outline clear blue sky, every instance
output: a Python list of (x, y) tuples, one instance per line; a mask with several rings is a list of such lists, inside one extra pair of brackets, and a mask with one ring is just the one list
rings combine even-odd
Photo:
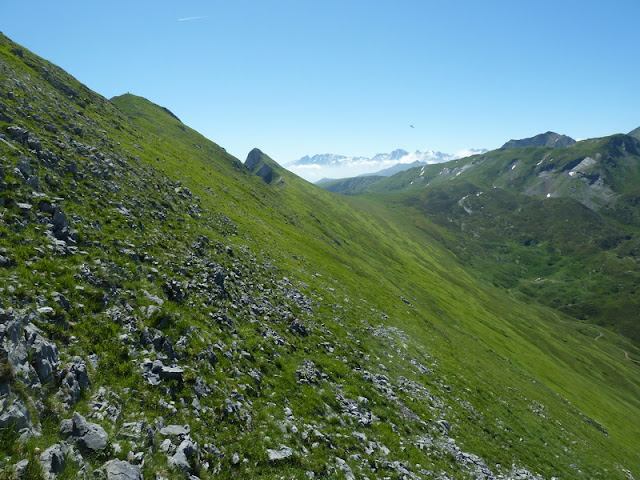
[(0, 30), (10, 38), (56, 64), (105, 97), (130, 92), (145, 97), (173, 111), (183, 121), (243, 160), (250, 149), (257, 146), (283, 164), (307, 154), (326, 153), (369, 155), (398, 148), (439, 150), (450, 154), (465, 148), (495, 148), (511, 138), (522, 138), (549, 130), (583, 138), (626, 132), (640, 126), (640, 1), (578, 1), (334, 0), (102, 1), (2, 1), (0, 5)]

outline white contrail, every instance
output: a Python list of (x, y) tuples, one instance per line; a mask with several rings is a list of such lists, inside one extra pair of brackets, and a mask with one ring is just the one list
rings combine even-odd
[(209, 18), (206, 16), (197, 16), (193, 17), (189, 17), (177, 19), (177, 21), (188, 21), (200, 19)]

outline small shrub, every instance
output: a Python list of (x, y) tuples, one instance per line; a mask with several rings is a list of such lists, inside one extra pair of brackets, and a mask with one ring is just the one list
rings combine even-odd
[(13, 379), (14, 375), (14, 371), (12, 366), (7, 359), (2, 359), (0, 362), (0, 383), (8, 383)]
[(30, 450), (28, 457), (29, 462), (23, 476), (24, 479), (33, 480), (45, 480), (44, 473), (38, 457), (34, 450)]

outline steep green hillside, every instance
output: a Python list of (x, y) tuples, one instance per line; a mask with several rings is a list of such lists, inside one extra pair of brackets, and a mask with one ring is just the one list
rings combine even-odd
[(507, 288), (515, 288), (576, 318), (609, 327), (640, 344), (640, 297), (635, 293), (640, 279), (638, 186), (640, 182), (640, 142), (631, 136), (615, 135), (610, 137), (583, 141), (567, 148), (540, 148), (532, 147), (503, 149), (441, 165), (432, 165), (399, 174), (368, 186), (364, 191), (381, 193), (402, 192), (402, 199), (388, 197), (390, 202), (410, 208), (406, 215), (427, 216), (441, 226), (456, 233), (445, 244), (489, 281)]
[[(485, 282), (441, 244), (441, 227), (421, 216), (405, 217), (405, 209), (335, 196), (280, 169), (265, 153), (253, 151), (247, 167), (187, 126), (165, 109), (132, 94), (107, 100), (93, 93), (59, 69), (0, 36), (0, 303), (0, 470), (3, 477), (43, 478), (50, 472), (60, 478), (379, 478), (627, 478), (640, 475), (640, 425), (639, 351), (622, 337), (579, 321)], [(273, 169), (270, 181), (260, 173), (265, 164)]]

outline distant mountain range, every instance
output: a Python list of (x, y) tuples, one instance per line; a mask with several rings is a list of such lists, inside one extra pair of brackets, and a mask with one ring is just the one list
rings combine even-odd
[(450, 154), (432, 150), (411, 152), (401, 149), (397, 149), (389, 153), (379, 153), (372, 157), (358, 156), (347, 156), (327, 153), (310, 156), (306, 156), (285, 165), (287, 169), (310, 181), (315, 182), (321, 179), (332, 178), (343, 178), (364, 175), (378, 175), (387, 176), (417, 166), (439, 163), (480, 153), (485, 153), (487, 149), (474, 149), (464, 150), (455, 154)]

